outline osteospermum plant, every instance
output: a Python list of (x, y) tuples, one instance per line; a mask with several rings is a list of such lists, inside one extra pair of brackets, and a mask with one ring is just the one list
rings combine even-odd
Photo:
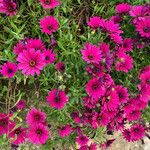
[[(94, 12), (97, 6), (93, 2), (94, 8), (93, 13), (88, 16), (85, 21), (79, 14), (80, 19), (77, 25), (68, 14), (73, 10), (67, 7), (71, 1), (61, 2), (57, 0), (40, 0), (34, 4), (32, 1), (23, 4), (19, 2), (0, 0), (0, 13), (7, 16), (4, 20), (12, 21), (10, 24), (15, 31), (10, 31), (8, 27), (3, 28), (15, 37), (7, 41), (9, 45), (15, 38), (15, 42), (11, 43), (11, 51), (4, 50), (4, 57), (0, 66), (1, 82), (3, 87), (0, 104), (5, 107), (0, 108), (0, 140), (5, 148), (31, 147), (41, 149), (68, 149), (91, 150), (106, 149), (115, 142), (115, 137), (110, 139), (109, 135), (115, 132), (121, 133), (126, 142), (134, 142), (142, 139), (146, 136), (149, 137), (149, 124), (143, 112), (148, 108), (148, 104), (150, 100), (150, 62), (144, 54), (149, 45), (150, 29), (150, 10), (148, 5), (136, 5), (125, 3), (121, 3), (116, 5), (113, 12), (106, 16)], [(19, 22), (18, 16), (22, 15), (24, 20), (27, 16), (33, 20), (34, 26), (27, 24), (24, 32), (15, 25), (15, 21)], [(23, 7), (27, 4), (32, 11), (31, 16), (27, 13), (25, 16), (19, 9), (27, 9)], [(88, 2), (86, 4), (88, 8), (92, 4)], [(145, 59), (141, 59), (144, 55)]]

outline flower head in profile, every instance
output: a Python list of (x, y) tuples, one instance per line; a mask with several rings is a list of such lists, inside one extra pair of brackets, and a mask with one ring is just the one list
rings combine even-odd
[(49, 92), (47, 97), (46, 98), (49, 105), (54, 108), (59, 109), (63, 109), (66, 104), (68, 101), (68, 97), (65, 93), (64, 91), (57, 89), (55, 89)]
[(43, 33), (50, 35), (54, 32), (56, 32), (58, 30), (59, 24), (58, 20), (53, 16), (45, 16), (44, 18), (40, 20), (40, 26), (42, 30)]
[(82, 55), (82, 59), (86, 61), (88, 63), (94, 63), (98, 64), (101, 60), (102, 54), (101, 56), (101, 52), (99, 48), (100, 47), (98, 47), (95, 45), (89, 44), (91, 43), (86, 43), (84, 47), (81, 51)]
[(18, 67), (21, 71), (22, 69), (22, 73), (28, 76), (30, 75), (34, 76), (36, 74), (40, 74), (40, 72), (43, 68), (45, 65), (45, 59), (43, 54), (38, 50), (37, 51), (34, 49), (30, 49), (28, 50), (24, 50), (21, 54), (20, 52), (17, 58), (18, 63), (19, 61), (18, 66)]
[(40, 2), (44, 9), (54, 9), (55, 7), (60, 5), (59, 1), (57, 0), (40, 0)]
[(91, 97), (95, 99), (98, 99), (102, 96), (104, 96), (106, 90), (104, 86), (102, 85), (98, 79), (99, 78), (94, 77), (96, 78), (92, 78), (91, 81), (90, 79), (86, 85), (86, 91), (89, 95)]
[(133, 45), (133, 40), (130, 38), (125, 38), (123, 41), (122, 46), (121, 44), (121, 48), (124, 52), (128, 52), (132, 51)]
[(12, 78), (15, 74), (17, 72), (18, 68), (16, 64), (12, 62), (8, 62), (4, 64), (1, 68), (0, 73), (4, 76), (8, 78)]
[(27, 128), (17, 127), (19, 128), (14, 129), (13, 131), (9, 133), (8, 137), (11, 138), (12, 138), (11, 143), (15, 144), (16, 145), (23, 144), (25, 141), (27, 137), (27, 132), (26, 134)]
[(121, 3), (122, 4), (118, 4), (116, 7), (116, 13), (121, 14), (125, 14), (129, 12), (131, 8), (132, 7), (128, 4), (126, 3)]
[(49, 137), (49, 132), (46, 126), (45, 126), (41, 124), (35, 124), (35, 125), (30, 127), (28, 133), (28, 135), (27, 135), (30, 142), (34, 144), (40, 145), (45, 144)]
[(26, 101), (23, 99), (19, 100), (19, 102), (17, 104), (17, 108), (21, 110), (25, 108), (26, 104)]
[(94, 16), (89, 19), (91, 20), (87, 22), (88, 26), (89, 26), (94, 29), (100, 28), (101, 22), (101, 21), (100, 17), (96, 16)]
[(66, 126), (62, 126), (59, 130), (59, 133), (60, 137), (65, 138), (63, 137), (69, 136), (72, 130), (70, 125), (64, 125)]
[(45, 122), (46, 120), (46, 114), (39, 109), (38, 110), (34, 108), (32, 108), (27, 114), (26, 119), (27, 122), (30, 126), (34, 126), (36, 124), (42, 123), (41, 124)]
[(44, 50), (43, 52), (45, 59), (46, 64), (50, 64), (54, 63), (54, 62), (56, 59), (56, 54), (50, 49), (46, 49), (48, 50)]

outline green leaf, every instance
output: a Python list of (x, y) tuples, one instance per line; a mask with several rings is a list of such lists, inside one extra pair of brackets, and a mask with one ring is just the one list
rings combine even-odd
[(34, 0), (27, 0), (29, 6), (31, 6)]

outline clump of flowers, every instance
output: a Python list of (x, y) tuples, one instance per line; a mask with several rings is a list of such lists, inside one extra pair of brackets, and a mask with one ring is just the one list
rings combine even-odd
[[(103, 40), (93, 44), (89, 39), (84, 45), (80, 52), (82, 56), (82, 60), (86, 65), (85, 69), (88, 80), (84, 84), (84, 88), (80, 82), (81, 91), (84, 90), (86, 92), (82, 93), (71, 86), (65, 81), (75, 78), (76, 82), (78, 82), (77, 78), (74, 74), (69, 76), (67, 73), (70, 62), (64, 64), (61, 58), (54, 64), (57, 59), (55, 48), (57, 46), (57, 42), (54, 37), (54, 33), (58, 31), (59, 23), (55, 16), (46, 16), (40, 20), (40, 26), (42, 33), (51, 38), (48, 45), (39, 38), (25, 38), (16, 43), (13, 50), (16, 61), (12, 62), (8, 61), (1, 66), (0, 67), (0, 72), (2, 76), (7, 77), (9, 81), (10, 91), (8, 91), (9, 99), (8, 109), (6, 113), (0, 113), (0, 135), (6, 135), (6, 136), (11, 144), (17, 146), (26, 142), (26, 141), (36, 145), (43, 145), (49, 142), (51, 137), (51, 133), (57, 131), (57, 137), (53, 136), (51, 140), (63, 139), (64, 141), (72, 136), (77, 145), (79, 150), (96, 150), (99, 148), (106, 149), (114, 143), (115, 139), (105, 139), (102, 144), (96, 139), (99, 132), (96, 132), (100, 129), (106, 129), (103, 134), (112, 134), (116, 131), (120, 131), (126, 141), (133, 142), (142, 139), (149, 129), (142, 118), (142, 112), (147, 106), (150, 100), (150, 66), (144, 67), (140, 72), (138, 77), (139, 81), (137, 85), (137, 92), (132, 93), (122, 82), (117, 83), (113, 73), (120, 73), (126, 76), (134, 67), (134, 57), (132, 54), (135, 48), (143, 47), (147, 46), (146, 40), (150, 37), (150, 25), (149, 10), (147, 6), (132, 6), (126, 3), (122, 3), (117, 5), (115, 10), (116, 14), (109, 19), (105, 19), (98, 16), (92, 16), (87, 23), (90, 29), (94, 30), (93, 34), (97, 34), (101, 33)], [(19, 79), (15, 76), (20, 70), (24, 76), (24, 85), (27, 79), (33, 78), (36, 91), (32, 97), (36, 96), (35, 100), (30, 100), (32, 106), (28, 107), (26, 100), (18, 98), (19, 100), (12, 107), (10, 103), (11, 99), (15, 99), (16, 93), (12, 94), (12, 89), (17, 90), (16, 86), (12, 84), (13, 79), (16, 83)], [(13, 1), (0, 0), (0, 11), (9, 15), (15, 14), (16, 6)], [(122, 24), (126, 18), (126, 15), (131, 19), (129, 23), (134, 28), (135, 38), (131, 37), (126, 37), (125, 32), (122, 27)], [(44, 9), (53, 9), (60, 4), (58, 0), (39, 0)], [(41, 84), (49, 83), (49, 89), (40, 90), (37, 88), (36, 81), (42, 82)], [(58, 117), (59, 121), (51, 127), (50, 121), (54, 114), (56, 114), (56, 118), (54, 120)], [(42, 91), (46, 92), (44, 101), (38, 101), (39, 95)], [(72, 101), (76, 101), (80, 97), (81, 107), (77, 108)], [(51, 78), (51, 70), (46, 71), (46, 67), (50, 69), (55, 66), (55, 74)], [(26, 112), (25, 118), (18, 117), (20, 112)], [(75, 111), (68, 110), (71, 106)], [(56, 85), (51, 84), (52, 79)], [(13, 108), (17, 108), (13, 113), (12, 108)], [(18, 124), (19, 120), (23, 125)], [(73, 98), (74, 94), (78, 96)], [(46, 113), (48, 109), (50, 113)], [(48, 74), (48, 79), (45, 75)], [(79, 105), (79, 102), (75, 104)]]

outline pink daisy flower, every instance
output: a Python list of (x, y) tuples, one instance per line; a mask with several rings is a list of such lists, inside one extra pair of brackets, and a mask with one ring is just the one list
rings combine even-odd
[(116, 16), (112, 16), (110, 20), (111, 20), (115, 23), (120, 23), (124, 20), (118, 15), (114, 15)]
[(29, 130), (28, 134), (28, 138), (31, 143), (41, 145), (41, 144), (45, 144), (49, 137), (49, 132), (46, 126), (45, 126), (41, 124), (35, 124), (35, 125), (30, 127)]
[(81, 150), (89, 150), (89, 149), (88, 145), (83, 145), (85, 146), (82, 146), (78, 149)]
[(101, 60), (102, 54), (101, 56), (101, 52), (99, 48), (100, 47), (98, 47), (95, 45), (89, 44), (91, 43), (86, 43), (85, 46), (81, 51), (82, 55), (82, 59), (86, 61), (88, 63), (94, 63), (98, 64)]
[(95, 108), (97, 103), (98, 103), (98, 98), (97, 100), (87, 96), (88, 97), (84, 97), (83, 100), (83, 102), (84, 106), (91, 109), (91, 108)]
[(40, 26), (42, 30), (43, 33), (50, 35), (54, 32), (56, 32), (58, 30), (59, 24), (58, 20), (53, 16), (45, 16), (44, 18), (40, 20)]
[(125, 38), (123, 41), (122, 46), (121, 44), (121, 49), (125, 52), (131, 52), (133, 48), (133, 40), (130, 38)]
[(136, 125), (133, 125), (130, 129), (131, 140), (134, 141), (135, 141), (139, 140), (143, 138), (145, 133), (145, 130), (143, 126), (139, 124), (134, 124)]
[(142, 18), (141, 20), (137, 22), (136, 27), (136, 31), (138, 31), (141, 36), (144, 37), (150, 38), (150, 18)]
[(81, 118), (79, 116), (79, 112), (72, 112), (70, 116), (71, 116), (71, 117), (74, 121), (74, 122), (78, 124), (81, 123)]
[(98, 99), (104, 95), (106, 90), (104, 86), (102, 85), (101, 84), (99, 80), (95, 77), (96, 78), (92, 78), (91, 81), (90, 79), (86, 85), (86, 91), (89, 95), (91, 97), (95, 99)]
[(21, 110), (25, 108), (26, 106), (26, 101), (23, 99), (19, 100), (19, 102), (17, 104), (17, 108)]
[(21, 41), (15, 45), (14, 48), (14, 53), (17, 55), (25, 50), (26, 50), (26, 44), (22, 41)]
[(132, 121), (139, 120), (141, 116), (141, 112), (138, 110), (133, 110), (133, 111), (126, 115), (126, 117), (128, 121)]
[(41, 39), (37, 39), (33, 38), (35, 39), (32, 38), (27, 40), (26, 48), (29, 49), (42, 50), (46, 49), (45, 48), (45, 46)]
[(64, 126), (59, 129), (59, 133), (60, 137), (64, 138), (65, 137), (70, 135), (72, 130), (70, 125), (66, 125)]
[(94, 29), (100, 28), (101, 22), (101, 21), (100, 17), (96, 16), (94, 16), (89, 19), (91, 20), (87, 22), (88, 26), (89, 26)]
[(115, 88), (117, 92), (119, 100), (121, 103), (124, 103), (128, 101), (129, 97), (128, 89), (126, 87), (122, 87), (122, 85), (118, 85), (116, 86), (115, 87)]
[(35, 51), (34, 49), (30, 49), (28, 50), (24, 50), (21, 54), (20, 52), (17, 58), (18, 63), (19, 61), (18, 66), (18, 67), (21, 71), (22, 69), (22, 73), (29, 76), (30, 75), (34, 76), (36, 73), (39, 74), (40, 74), (40, 70), (42, 70), (45, 65), (45, 60), (44, 56), (39, 50)]
[(89, 140), (89, 138), (88, 137), (84, 135), (81, 135), (77, 137), (76, 140), (76, 142), (80, 145), (78, 146), (82, 146), (87, 145), (87, 144)]
[(39, 109), (38, 110), (34, 108), (32, 108), (31, 111), (28, 112), (26, 118), (27, 123), (31, 126), (34, 126), (35, 124), (44, 123), (46, 120), (46, 114)]
[(65, 70), (65, 66), (63, 62), (59, 62), (55, 64), (57, 65), (55, 67), (57, 71), (64, 72)]
[(141, 83), (142, 84), (149, 86), (150, 86), (150, 70), (146, 72), (145, 72), (140, 75)]
[(132, 7), (128, 4), (126, 3), (121, 3), (122, 4), (118, 4), (116, 7), (116, 13), (121, 14), (125, 14), (129, 12), (131, 8)]
[(112, 89), (108, 89), (105, 95), (106, 96), (102, 98), (102, 104), (103, 106), (102, 105), (103, 110), (113, 110), (118, 109), (120, 103), (119, 100), (117, 92), (115, 89), (116, 88), (110, 88)]
[(96, 77), (96, 76), (99, 77), (103, 75), (105, 70), (105, 67), (100, 64), (94, 64), (86, 67), (86, 71), (88, 71), (88, 73)]
[(54, 63), (54, 62), (56, 59), (56, 54), (50, 49), (46, 49), (48, 50), (44, 50), (43, 52), (45, 59), (46, 64), (50, 64)]
[(11, 16), (16, 15), (17, 6), (15, 2), (12, 1), (2, 0), (0, 4), (0, 13), (7, 13), (5, 14)]
[(60, 5), (59, 1), (57, 0), (40, 0), (40, 2), (44, 9), (54, 9), (55, 7)]
[(63, 109), (66, 104), (68, 101), (68, 97), (65, 93), (64, 91), (57, 89), (55, 89), (49, 92), (47, 97), (46, 98), (49, 105), (54, 108), (59, 109)]
[(16, 73), (18, 69), (18, 68), (16, 64), (11, 62), (8, 62), (4, 64), (1, 68), (0, 73), (4, 76), (8, 78), (12, 78)]
[(14, 138), (11, 140), (11, 144), (12, 143), (16, 145), (23, 144), (25, 141), (27, 137), (27, 133), (26, 132), (27, 128), (17, 127), (19, 128), (17, 128), (11, 132), (10, 132), (8, 136), (10, 138)]
[(10, 120), (10, 115), (6, 114), (4, 114), (0, 113), (0, 135), (6, 134), (12, 130), (15, 126), (15, 123), (11, 121)]
[(130, 130), (127, 130), (127, 129), (123, 131), (122, 134), (125, 140), (126, 139), (129, 143), (131, 140), (131, 135)]
[(130, 70), (132, 69), (133, 65), (133, 60), (130, 55), (128, 55), (122, 52), (119, 52), (118, 54), (118, 58), (119, 60), (116, 64), (115, 66), (117, 71), (122, 71), (126, 73)]

